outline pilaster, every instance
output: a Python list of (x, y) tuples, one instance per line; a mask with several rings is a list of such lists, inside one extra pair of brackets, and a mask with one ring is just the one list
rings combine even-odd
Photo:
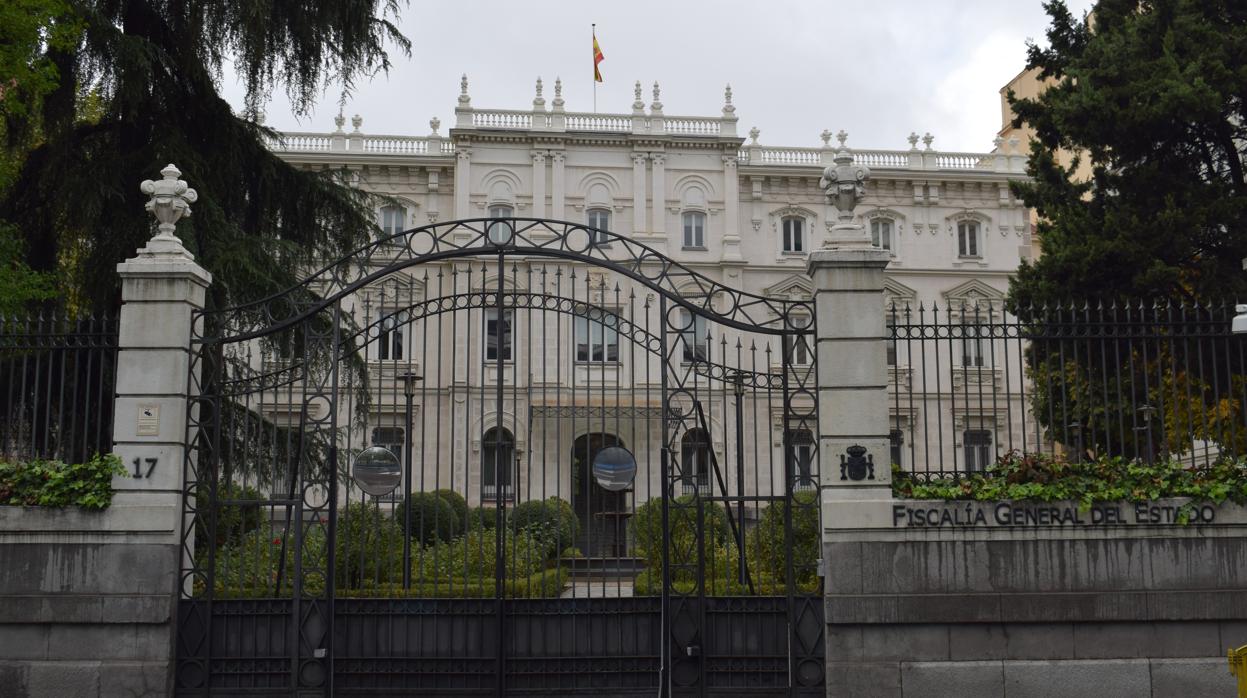
[(533, 198), (532, 215), (536, 218), (544, 218), (546, 207), (546, 153), (542, 151), (536, 151), (531, 154), (533, 163), (532, 176), (532, 194)]
[(643, 153), (632, 153), (633, 169), (633, 228), (632, 233), (636, 235), (645, 232), (646, 212), (645, 180), (645, 172), (647, 156)]
[(727, 261), (739, 261), (743, 259), (741, 251), (741, 241), (738, 228), (739, 222), (739, 181), (737, 163), (737, 157), (735, 153), (722, 155), (724, 175), (724, 206), (725, 210), (722, 260)]
[(565, 188), (564, 153), (555, 151), (550, 154), (552, 165), (552, 208), (551, 217), (558, 220), (565, 220)]
[(664, 237), (666, 232), (665, 226), (666, 216), (665, 153), (654, 153), (650, 155), (652, 167), (652, 191), (651, 198), (653, 203), (652, 212), (651, 232), (658, 237)]

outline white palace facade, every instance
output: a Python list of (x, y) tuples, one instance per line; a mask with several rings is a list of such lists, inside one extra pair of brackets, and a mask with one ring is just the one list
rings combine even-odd
[[(808, 253), (822, 246), (837, 218), (818, 182), (847, 136), (824, 131), (815, 147), (768, 146), (757, 127), (742, 133), (729, 86), (720, 112), (711, 116), (671, 116), (664, 112), (657, 83), (646, 105), (639, 82), (630, 111), (599, 114), (566, 110), (558, 82), (548, 103), (539, 79), (531, 106), (524, 109), (480, 108), (473, 103), (465, 76), (449, 132), (434, 118), (427, 136), (368, 134), (359, 115), (326, 133), (285, 133), (272, 147), (297, 168), (349, 171), (355, 185), (385, 197), (376, 210), (379, 232), (387, 235), (443, 221), (490, 217), (544, 218), (582, 222), (636, 240), (725, 285), (764, 295), (795, 299), (810, 298), (813, 291), (806, 269)], [(579, 484), (574, 465), (549, 466), (574, 451), (577, 440), (599, 433), (595, 448), (621, 440), (638, 455), (636, 502), (650, 496), (655, 436), (644, 411), (633, 411), (623, 433), (600, 437), (613, 429), (577, 426), (576, 421), (620, 419), (575, 407), (612, 404), (611, 392), (622, 383), (632, 391), (632, 408), (650, 404), (634, 397), (648, 370), (635, 363), (630, 374), (606, 374), (611, 352), (628, 352), (605, 337), (585, 336), (571, 319), (558, 325), (554, 336), (524, 336), (524, 319), (506, 318), (518, 333), (506, 339), (508, 406), (500, 416), (486, 405), (476, 416), (461, 395), (492, 390), (491, 373), (480, 368), (500, 351), (491, 317), (462, 323), (441, 342), (436, 367), (426, 335), (399, 327), (368, 348), (373, 374), (388, 379), (394, 397), (377, 401), (375, 422), (360, 430), (355, 442), (400, 448), (410, 440), (418, 452), (415, 476), (467, 493), (471, 505), (486, 504), (512, 486), (533, 487), (519, 472), (494, 481), (477, 466), (501, 447), (541, 484), (530, 496), (564, 496)], [(1028, 210), (1010, 192), (1009, 181), (1024, 176), (1025, 157), (1016, 142), (999, 142), (992, 153), (941, 152), (930, 135), (910, 134), (907, 148), (892, 150), (852, 148), (853, 161), (871, 168), (865, 199), (854, 211), (877, 245), (891, 251), (885, 293), (898, 308), (958, 307), (987, 299), (997, 315), (1013, 271), (1031, 250)], [(479, 262), (455, 261), (415, 269), (351, 309), (359, 316), (374, 316), (425, 298), (466, 289), (494, 273)], [(960, 450), (956, 460), (973, 469), (1004, 448), (1008, 429), (991, 406), (945, 404), (940, 420), (956, 434), (940, 447)], [(557, 272), (567, 288), (592, 287), (593, 272), (574, 262), (547, 259), (507, 264), (518, 288), (550, 287)], [(710, 396), (707, 445), (721, 464), (736, 463), (729, 390)], [(893, 400), (894, 460), (911, 469), (915, 424), (928, 416), (907, 395)], [(771, 463), (780, 458), (783, 422), (772, 408), (748, 406), (768, 426), (747, 431), (752, 464), (757, 450), (772, 450)], [(413, 365), (423, 376), (411, 436), (405, 433), (399, 374)], [(916, 390), (922, 369), (902, 351), (890, 356), (896, 390)], [(615, 289), (610, 279), (614, 307), (644, 305), (644, 287)], [(953, 362), (983, 370), (981, 357), (953, 356)], [(563, 413), (550, 409), (552, 393), (560, 391)], [(545, 463), (536, 476), (522, 464), (533, 459)], [(734, 468), (725, 467), (729, 487), (734, 487)]]

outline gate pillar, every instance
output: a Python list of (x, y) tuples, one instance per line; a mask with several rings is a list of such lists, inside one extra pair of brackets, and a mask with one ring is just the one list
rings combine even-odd
[[(840, 216), (825, 247), (810, 254), (809, 269), (815, 289), (822, 509), (822, 569), (827, 598), (861, 592), (855, 539), (863, 529), (882, 524), (892, 508), (884, 296), (884, 271), (891, 253), (874, 247), (865, 226), (853, 221), (853, 209), (864, 195), (869, 169), (853, 165), (851, 153), (843, 145), (845, 135), (842, 131), (834, 165), (827, 167), (819, 184)], [(827, 696), (893, 695), (890, 678), (870, 675), (870, 666), (859, 666), (829, 653), (825, 660)], [(841, 646), (831, 639), (842, 635), (833, 612), (828, 611), (826, 648)]]
[(173, 232), (178, 219), (190, 214), (190, 205), (198, 195), (178, 178), (181, 173), (172, 164), (161, 170), (162, 180), (142, 182), (142, 191), (152, 197), (146, 207), (157, 219), (159, 231), (136, 256), (118, 264), (123, 304), (120, 312), (113, 447), (127, 471), (113, 479), (115, 494), (107, 524), (117, 543), (132, 546), (127, 552), (143, 563), (127, 567), (128, 586), (149, 596), (144, 605), (143, 660), (153, 675), (163, 666), (167, 686), (171, 690), (178, 585), (191, 582), (178, 579), (183, 557), (193, 555), (193, 549), (183, 546), (182, 500), (189, 441), (186, 427), (190, 396), (188, 383), (192, 313), (203, 307), (211, 275), (196, 263)]
[(873, 246), (864, 226), (853, 221), (853, 210), (864, 195), (869, 168), (853, 165), (851, 152), (842, 144), (847, 134), (840, 132), (841, 145), (834, 164), (825, 169), (820, 185), (826, 193), (828, 204), (837, 208), (839, 220), (823, 248), (810, 253), (808, 267), (815, 289), (820, 472), (824, 503), (823, 520), (826, 528), (836, 519), (827, 506), (834, 500), (890, 498), (890, 462), (883, 274), (891, 253)]

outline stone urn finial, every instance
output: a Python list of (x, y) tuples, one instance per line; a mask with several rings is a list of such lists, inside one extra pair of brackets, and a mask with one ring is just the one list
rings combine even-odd
[(823, 144), (823, 148), (830, 148), (830, 141), (832, 134), (828, 129), (824, 129), (820, 134), (820, 138)]
[(431, 128), (431, 136), (439, 136), (438, 131), (440, 127), (441, 122), (439, 118), (436, 116), (430, 119), (429, 124)]
[(907, 138), (911, 151), (918, 151), (917, 145), (919, 138), (918, 134), (915, 132), (911, 132)]
[(197, 192), (184, 181), (179, 178), (182, 173), (175, 165), (170, 164), (161, 170), (162, 180), (144, 180), (140, 186), (141, 191), (151, 197), (144, 207), (158, 220), (158, 233), (152, 240), (170, 241), (182, 245), (175, 234), (176, 224), (179, 219), (190, 216), (191, 212), (190, 204), (197, 202)]
[(851, 225), (855, 207), (865, 197), (865, 184), (871, 175), (868, 167), (854, 164), (851, 151), (843, 144), (848, 135), (841, 131), (837, 136), (841, 143), (834, 160), (834, 164), (825, 169), (819, 183), (820, 188), (824, 191), (828, 202), (837, 208), (840, 225)]
[(751, 127), (748, 133), (751, 140), (750, 145), (758, 145), (758, 141), (760, 134), (760, 130), (756, 127)]

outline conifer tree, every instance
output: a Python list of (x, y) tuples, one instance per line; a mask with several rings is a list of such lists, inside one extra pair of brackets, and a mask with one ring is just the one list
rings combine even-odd
[[(243, 0), (17, 0), (40, 11), (21, 60), (0, 65), (16, 75), (0, 75), (0, 81), (23, 89), (21, 102), (3, 102), (5, 154), (12, 167), (10, 182), (0, 182), (0, 221), (19, 231), (30, 270), (57, 273), (62, 291), (77, 291), (82, 305), (95, 309), (115, 308), (119, 284), (113, 268), (146, 242), (151, 226), (138, 185), (172, 161), (200, 195), (191, 218), (178, 223), (178, 235), (214, 277), (209, 303), (217, 308), (259, 298), (291, 286), (311, 261), (339, 254), (366, 241), (374, 225), (368, 196), (345, 185), (338, 173), (300, 170), (276, 157), (265, 142), (275, 136), (256, 119), (272, 90), (285, 88), (297, 114), (305, 114), (330, 85), (343, 85), (346, 92), (359, 80), (390, 68), (389, 47), (408, 53), (410, 43), (397, 29), (398, 0), (343, 0), (309, 3), (259, 3)], [(245, 86), (245, 106), (239, 114), (221, 97), (220, 86), (236, 72)]]

